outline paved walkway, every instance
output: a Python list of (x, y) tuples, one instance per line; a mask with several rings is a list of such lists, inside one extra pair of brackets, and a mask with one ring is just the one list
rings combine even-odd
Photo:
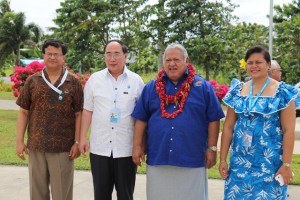
[[(29, 200), (29, 191), (28, 172), (27, 167), (20, 167), (12, 166), (0, 165), (0, 200)], [(75, 170), (74, 181), (74, 200), (93, 200), (93, 190), (92, 179), (90, 171), (83, 171)], [(209, 200), (222, 200), (223, 198), (224, 180), (210, 179), (208, 180), (209, 194)], [(134, 200), (146, 200), (146, 175), (137, 175), (136, 186), (134, 196)], [(290, 196), (287, 200), (294, 200), (299, 199), (300, 193), (300, 186), (295, 186), (291, 185), (288, 192)], [(114, 191), (113, 200), (117, 200), (116, 196)]]
[(5, 110), (19, 110), (19, 106), (17, 104), (16, 106), (16, 101), (14, 100), (0, 100), (0, 109)]
[[(10, 166), (6, 165), (0, 165), (0, 200), (29, 200), (29, 193), (28, 172), (27, 167)], [(74, 181), (74, 200), (93, 200), (93, 190), (92, 179), (90, 171), (85, 171), (75, 170)], [(208, 185), (209, 189), (209, 200), (219, 200), (223, 199), (224, 181), (215, 179), (209, 179)], [(137, 175), (136, 186), (134, 196), (134, 200), (146, 200), (146, 175)], [(0, 100), (0, 109), (11, 110), (17, 110), (19, 109), (15, 102), (16, 101), (4, 100)], [(300, 195), (300, 186), (295, 186), (291, 185), (288, 192), (290, 196), (287, 200), (294, 200), (299, 199)], [(300, 154), (300, 140), (296, 140), (295, 143), (294, 154)], [(296, 130), (300, 132), (300, 121), (298, 118)], [(115, 193), (114, 192), (113, 200), (117, 200)]]

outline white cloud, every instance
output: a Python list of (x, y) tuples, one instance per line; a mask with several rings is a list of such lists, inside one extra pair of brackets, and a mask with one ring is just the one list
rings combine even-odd
[[(235, 4), (240, 5), (239, 7), (235, 9), (234, 14), (240, 19), (237, 21), (241, 22), (244, 21), (253, 23), (262, 24), (266, 26), (268, 26), (269, 22), (269, 18), (267, 16), (270, 12), (270, 0), (231, 0), (231, 2)], [(287, 4), (292, 2), (292, 0), (273, 0), (273, 5), (280, 5)]]
[[(26, 23), (33, 22), (37, 24), (46, 32), (47, 27), (56, 26), (52, 20), (56, 15), (56, 9), (60, 7), (60, 2), (64, 0), (10, 0), (11, 4), (11, 8), (16, 12), (24, 12), (26, 16)], [(238, 16), (240, 21), (244, 21), (254, 23), (262, 24), (267, 26), (269, 22), (267, 15), (269, 14), (270, 4), (270, 0), (232, 0), (230, 1), (241, 6), (234, 11), (234, 15)], [(274, 5), (281, 5), (293, 2), (291, 0), (273, 0)], [(158, 0), (150, 0), (153, 2)], [(212, 1), (217, 1), (215, 0), (209, 0)]]
[(47, 27), (50, 27), (55, 26), (54, 22), (52, 21), (56, 16), (56, 9), (60, 7), (60, 2), (63, 0), (10, 0), (10, 4), (11, 8), (14, 12), (24, 12), (26, 17), (26, 23), (30, 23), (32, 22), (37, 24), (44, 30), (42, 31), (46, 31)]

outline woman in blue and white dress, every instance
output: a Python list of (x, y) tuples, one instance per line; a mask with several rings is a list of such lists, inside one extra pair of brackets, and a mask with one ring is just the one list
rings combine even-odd
[[(287, 199), (287, 186), (293, 178), (293, 174), (291, 168), (291, 164), (294, 144), (295, 116), (295, 104), (294, 100), (297, 95), (297, 90), (293, 87), (282, 82), (278, 82), (268, 76), (268, 72), (270, 64), (270, 56), (267, 50), (260, 46), (256, 46), (249, 49), (246, 54), (245, 59), (247, 63), (247, 72), (251, 79), (250, 81), (244, 83), (236, 79), (232, 81), (229, 91), (222, 101), (228, 106), (227, 113), (222, 134), (219, 171), (222, 177), (226, 178), (225, 183), (224, 199), (244, 200), (255, 199)], [(282, 187), (275, 178), (279, 173), (283, 180)], [(229, 169), (226, 159), (230, 148), (230, 165)]]

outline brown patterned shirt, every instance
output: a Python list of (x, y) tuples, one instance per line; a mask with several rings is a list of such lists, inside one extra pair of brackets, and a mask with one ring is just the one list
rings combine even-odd
[[(63, 91), (62, 96), (62, 100), (59, 100), (59, 94), (49, 87), (42, 77), (41, 72), (38, 73), (30, 77), (25, 84), (16, 103), (22, 108), (29, 111), (28, 131), (27, 129), (28, 135), (27, 147), (31, 150), (42, 152), (68, 152), (74, 143), (75, 135), (75, 112), (81, 112), (83, 108), (83, 92), (81, 84), (79, 80), (69, 73), (64, 83), (58, 88)], [(64, 74), (65, 70), (63, 70), (61, 75), (54, 85), (56, 87), (58, 86)], [(45, 77), (49, 80), (46, 70), (44, 70)]]

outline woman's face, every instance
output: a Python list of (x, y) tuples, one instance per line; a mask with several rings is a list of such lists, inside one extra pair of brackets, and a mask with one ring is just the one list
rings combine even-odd
[(247, 72), (249, 76), (253, 79), (259, 78), (263, 78), (267, 76), (268, 76), (268, 72), (270, 64), (270, 62), (267, 62), (265, 59), (263, 54), (261, 53), (253, 53), (253, 54), (249, 56), (248, 60), (246, 61), (247, 65)]

